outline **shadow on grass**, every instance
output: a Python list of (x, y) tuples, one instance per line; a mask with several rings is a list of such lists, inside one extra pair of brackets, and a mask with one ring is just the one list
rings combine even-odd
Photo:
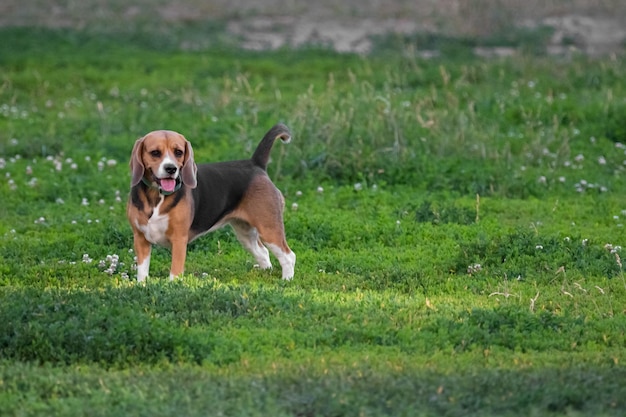
[(164, 415), (178, 414), (188, 416), (205, 415), (210, 409), (214, 415), (347, 416), (370, 415), (468, 416), (549, 415), (623, 415), (626, 387), (622, 382), (626, 377), (624, 367), (596, 368), (585, 366), (560, 366), (517, 370), (503, 369), (461, 369), (451, 372), (441, 372), (425, 369), (418, 363), (404, 363), (400, 366), (362, 354), (356, 354), (337, 363), (294, 361), (279, 361), (262, 369), (231, 368), (218, 373), (205, 367), (183, 365), (128, 371), (105, 371), (99, 367), (65, 368), (41, 367), (18, 363), (0, 367), (5, 395), (2, 402), (9, 413), (34, 407), (39, 410), (55, 411), (70, 410), (100, 410), (99, 415)]
[(414, 297), (381, 292), (328, 292), (295, 290), (288, 285), (267, 287), (195, 281), (172, 283), (157, 282), (144, 285), (90, 290), (76, 289), (63, 290), (3, 289), (0, 306), (0, 356), (14, 360), (64, 364), (97, 363), (106, 367), (124, 367), (140, 363), (152, 364), (164, 362), (224, 365), (238, 362), (245, 357), (285, 358), (298, 356), (299, 352), (321, 352), (338, 349), (374, 350), (378, 348), (392, 348), (402, 353), (427, 355), (437, 351), (463, 353), (495, 348), (512, 352), (581, 352), (587, 349), (619, 347), (620, 337), (606, 338), (624, 317), (597, 318), (587, 322), (584, 317), (546, 311), (533, 312), (519, 306), (500, 306), (492, 309), (478, 308), (468, 311), (442, 307), (437, 313), (429, 309), (419, 295)]

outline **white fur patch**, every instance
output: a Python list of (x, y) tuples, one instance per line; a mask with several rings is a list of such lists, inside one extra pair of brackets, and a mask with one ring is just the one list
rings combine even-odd
[(259, 268), (264, 269), (268, 269), (272, 267), (267, 248), (260, 242), (258, 231), (257, 229), (245, 223), (235, 221), (230, 223), (238, 239), (245, 249), (249, 251), (254, 257), (257, 262)]
[(282, 279), (286, 280), (290, 280), (293, 278), (295, 269), (296, 257), (295, 253), (293, 251), (285, 252), (279, 247), (275, 245), (271, 244), (266, 245), (278, 260), (281, 266), (282, 270)]
[[(177, 161), (173, 158), (169, 152), (167, 153), (161, 162), (159, 166), (156, 174), (158, 178), (177, 178), (179, 173)], [(172, 175), (168, 173), (164, 168), (168, 166), (173, 166), (177, 167), (177, 171)]]
[(148, 255), (146, 259), (140, 264), (137, 267), (137, 281), (140, 282), (146, 281), (145, 280), (149, 273), (150, 261), (150, 255)]
[(140, 225), (136, 220), (136, 226), (144, 235), (149, 242), (167, 247), (171, 246), (167, 238), (166, 234), (169, 224), (169, 215), (161, 215), (159, 212), (160, 207), (164, 200), (164, 196), (161, 195), (159, 204), (155, 208), (152, 215), (149, 219), (146, 225)]

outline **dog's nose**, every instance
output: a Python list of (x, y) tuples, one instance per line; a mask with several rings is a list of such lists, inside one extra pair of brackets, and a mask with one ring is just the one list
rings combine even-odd
[(165, 166), (164, 167), (165, 172), (166, 172), (171, 175), (175, 174), (177, 170), (177, 168), (176, 166), (172, 164), (169, 164)]

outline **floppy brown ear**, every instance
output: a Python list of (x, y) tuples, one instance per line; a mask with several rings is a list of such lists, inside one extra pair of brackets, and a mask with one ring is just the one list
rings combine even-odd
[(183, 166), (181, 171), (181, 175), (182, 181), (185, 185), (191, 188), (196, 188), (197, 184), (197, 167), (194, 158), (193, 150), (191, 145), (189, 141), (186, 141), (185, 152), (185, 156)]
[(142, 158), (143, 148), (143, 142), (144, 138), (142, 137), (135, 142), (132, 152), (130, 161), (131, 179), (131, 187), (135, 186), (140, 182), (144, 175), (145, 168), (143, 164)]

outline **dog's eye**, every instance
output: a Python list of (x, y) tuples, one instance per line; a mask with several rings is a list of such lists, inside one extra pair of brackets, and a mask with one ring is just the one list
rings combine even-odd
[(177, 149), (177, 150), (174, 151), (174, 155), (179, 158), (183, 156), (183, 154), (184, 154), (182, 150)]
[(161, 152), (158, 150), (154, 150), (150, 152), (151, 156), (157, 158), (161, 156)]

